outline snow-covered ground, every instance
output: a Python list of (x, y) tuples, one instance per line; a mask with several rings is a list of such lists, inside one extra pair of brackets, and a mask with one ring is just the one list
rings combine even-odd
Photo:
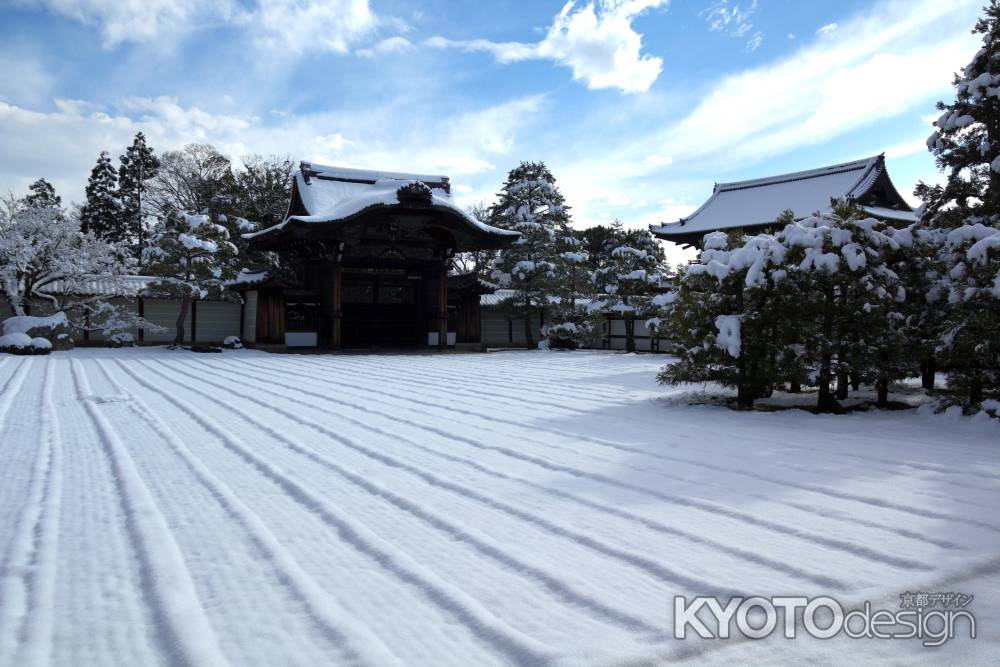
[[(133, 348), (0, 358), (0, 664), (117, 665), (129, 664), (284, 665), (331, 663), (457, 665), (687, 661), (732, 664), (812, 661), (816, 664), (993, 664), (1000, 651), (1000, 431), (996, 423), (903, 411), (822, 417), (799, 411), (745, 414), (713, 406), (678, 406), (653, 379), (663, 357), (599, 353), (512, 352), (483, 355), (299, 356), (230, 350), (219, 356)], [(911, 640), (672, 640), (674, 595), (832, 595), (847, 604), (868, 600), (891, 610), (908, 591), (973, 593), (979, 634), (930, 650)]]

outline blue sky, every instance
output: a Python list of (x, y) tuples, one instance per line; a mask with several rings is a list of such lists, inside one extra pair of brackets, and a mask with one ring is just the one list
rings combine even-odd
[(86, 178), (100, 149), (118, 154), (138, 129), (159, 152), (191, 142), (209, 142), (234, 158), (253, 152), (365, 168), (447, 173), (464, 204), (490, 200), (509, 169), (522, 160), (545, 160), (556, 176), (580, 227), (620, 217), (629, 226), (676, 219), (704, 201), (715, 183), (847, 161), (886, 151), (893, 179), (906, 194), (918, 180), (940, 179), (924, 146), (937, 99), (950, 98), (952, 73), (968, 62), (979, 46), (969, 31), (979, 15), (981, 0), (741, 0), (614, 0), (594, 3), (329, 0), (0, 0), (0, 189), (20, 192), (39, 175), (51, 179), (67, 200), (81, 201)]

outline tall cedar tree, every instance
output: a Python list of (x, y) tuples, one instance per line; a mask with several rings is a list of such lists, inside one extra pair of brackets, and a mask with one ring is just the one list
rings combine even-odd
[(123, 226), (122, 209), (117, 190), (117, 173), (113, 166), (107, 151), (102, 151), (90, 175), (86, 189), (86, 202), (80, 209), (81, 232), (85, 233), (92, 232), (99, 237), (115, 243), (127, 240)]
[(31, 193), (25, 197), (24, 202), (28, 207), (39, 208), (56, 208), (61, 206), (61, 198), (57, 195), (53, 186), (44, 178), (40, 178), (28, 187)]
[(543, 162), (522, 162), (518, 167), (510, 171), (496, 204), (491, 208), (491, 225), (520, 232), (521, 236), (514, 244), (500, 252), (494, 262), (491, 277), (503, 287), (514, 290), (515, 294), (508, 305), (513, 313), (523, 318), (527, 347), (534, 347), (535, 332), (531, 324), (531, 316), (544, 308), (555, 294), (557, 283), (557, 246), (560, 232), (569, 226), (569, 210), (553, 176)]
[(233, 298), (225, 283), (237, 275), (237, 249), (229, 239), (229, 233), (226, 227), (216, 222), (208, 215), (191, 215), (184, 213), (171, 213), (144, 251), (144, 260), (147, 273), (161, 278), (148, 286), (149, 297), (179, 299), (181, 304), (176, 323), (176, 332), (172, 347), (183, 345), (185, 335), (185, 322), (191, 302), (208, 298), (219, 299)]
[(1000, 251), (997, 230), (1000, 226), (1000, 0), (991, 0), (972, 32), (982, 36), (982, 47), (954, 81), (956, 96), (952, 103), (937, 103), (942, 113), (935, 123), (936, 130), (927, 141), (928, 148), (934, 154), (939, 168), (948, 175), (944, 186), (919, 185), (914, 193), (926, 202), (921, 223), (928, 228), (941, 230), (947, 237), (939, 257), (939, 291), (947, 295), (947, 306), (940, 325), (941, 352), (949, 369), (949, 385), (964, 388), (971, 408), (983, 400), (983, 392), (1000, 390)]
[(147, 181), (155, 177), (161, 161), (153, 154), (153, 149), (147, 145), (145, 135), (140, 132), (135, 135), (133, 142), (119, 158), (120, 163), (118, 177), (120, 202), (122, 207), (123, 228), (127, 237), (134, 248), (137, 256), (141, 256), (145, 242), (144, 216), (148, 209), (146, 198), (148, 188)]

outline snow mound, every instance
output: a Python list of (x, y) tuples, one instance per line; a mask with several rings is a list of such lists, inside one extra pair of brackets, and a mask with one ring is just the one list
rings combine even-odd
[(67, 324), (67, 319), (65, 313), (61, 311), (52, 315), (46, 317), (30, 316), (18, 316), (9, 318), (3, 322), (3, 334), (15, 334), (17, 333), (26, 334), (33, 329), (53, 329), (58, 328)]

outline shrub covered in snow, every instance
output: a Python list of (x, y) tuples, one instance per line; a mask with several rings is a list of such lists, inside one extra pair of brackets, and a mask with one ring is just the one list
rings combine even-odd
[(239, 337), (235, 336), (229, 336), (224, 339), (223, 343), (223, 347), (227, 349), (241, 349), (244, 347)]
[(135, 342), (134, 337), (129, 333), (124, 332), (120, 333), (112, 334), (108, 339), (109, 346), (114, 348), (133, 347), (135, 346)]
[(582, 318), (580, 322), (564, 321), (546, 325), (542, 327), (542, 334), (545, 338), (543, 342), (547, 343), (546, 349), (557, 349), (572, 350), (585, 347), (592, 328), (590, 322)]
[(23, 315), (9, 318), (3, 321), (2, 331), (3, 335), (16, 334), (24, 334), (31, 338), (46, 339), (55, 350), (73, 349), (73, 342), (69, 334), (69, 324), (65, 313), (61, 311), (49, 316), (44, 317)]
[(0, 336), (0, 352), (23, 355), (49, 354), (52, 350), (52, 345), (47, 339), (39, 337), (33, 338), (24, 333), (11, 333)]

